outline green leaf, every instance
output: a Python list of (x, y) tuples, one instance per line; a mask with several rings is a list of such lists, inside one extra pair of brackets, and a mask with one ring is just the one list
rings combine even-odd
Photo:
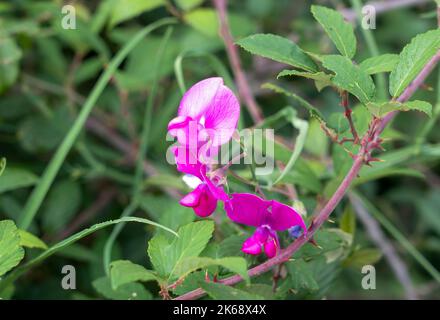
[(175, 267), (173, 276), (177, 278), (184, 278), (190, 273), (200, 269), (215, 265), (223, 267), (233, 272), (238, 274), (247, 281), (249, 281), (249, 276), (247, 270), (247, 263), (245, 259), (241, 257), (228, 257), (216, 259), (205, 257), (191, 257), (180, 260)]
[(271, 34), (256, 34), (237, 41), (237, 44), (244, 48), (246, 50), (253, 54), (259, 55), (273, 60), (279, 62), (284, 63), (303, 70), (315, 73), (318, 72), (317, 66), (309, 56), (293, 42), (285, 38)]
[(357, 66), (355, 66), (349, 58), (336, 55), (328, 55), (323, 58), (323, 66), (336, 74), (332, 79), (333, 84), (338, 87), (351, 93), (358, 98), (361, 102), (365, 104), (373, 99), (375, 95), (375, 86), (371, 76), (366, 73)]
[(20, 236), (17, 228), (15, 224), (12, 220), (4, 220), (0, 222), (0, 276), (4, 275), (7, 272), (20, 263), (24, 256), (24, 249), (20, 245)]
[(4, 171), (3, 174), (0, 178), (0, 193), (17, 189), (34, 185), (38, 181), (38, 177), (31, 172), (24, 169), (7, 167)]
[(349, 234), (354, 235), (356, 230), (356, 216), (352, 208), (349, 204), (345, 209), (341, 217), (340, 222), (340, 229), (345, 232)]
[(20, 49), (12, 38), (4, 36), (0, 32), (0, 93), (2, 92), (10, 86), (15, 83), (19, 73), (19, 61), (21, 58), (22, 54)]
[(440, 29), (436, 29), (416, 36), (402, 51), (399, 56), (399, 61), (397, 65), (390, 75), (390, 95), (395, 98), (399, 96), (420, 72), (427, 63), (440, 49)]
[(349, 266), (357, 268), (361, 268), (365, 265), (372, 265), (376, 263), (380, 260), (382, 256), (382, 252), (377, 249), (370, 248), (372, 249), (361, 249), (353, 252), (348, 258), (343, 261), (343, 265), (346, 267), (350, 267)]
[(218, 283), (212, 283), (200, 282), (200, 286), (212, 299), (219, 300), (263, 300), (264, 298), (258, 295), (252, 294), (245, 291), (241, 290), (228, 286)]
[(24, 230), (19, 229), (21, 230), (18, 230), (20, 237), (20, 245), (24, 247), (31, 248), (37, 248), (45, 250), (48, 248), (46, 244), (40, 239), (34, 235)]
[(399, 56), (395, 54), (383, 54), (383, 55), (372, 57), (365, 60), (359, 65), (360, 69), (366, 73), (371, 75), (374, 74), (393, 71), (398, 63), (399, 59)]
[(165, 278), (170, 278), (174, 275), (176, 266), (184, 259), (192, 257), (198, 257), (205, 248), (214, 230), (214, 223), (211, 221), (200, 221), (185, 225), (178, 230), (178, 237), (174, 239), (170, 244), (165, 237), (159, 235), (154, 237), (149, 241), (148, 248), (148, 254), (155, 269), (160, 276)]
[(151, 293), (146, 290), (140, 283), (129, 283), (122, 285), (116, 289), (112, 288), (110, 279), (107, 277), (103, 277), (97, 279), (92, 282), (92, 284), (96, 291), (106, 298), (116, 300), (148, 300), (152, 299)]
[(176, 0), (176, 3), (182, 10), (187, 11), (196, 7), (200, 5), (205, 1), (203, 0)]
[(135, 264), (130, 261), (126, 260), (119, 260), (111, 263), (110, 268), (110, 272), (111, 286), (113, 290), (117, 290), (121, 286), (125, 284), (140, 281), (147, 281), (156, 280), (156, 275), (151, 271), (144, 268), (143, 266)]
[(218, 32), (219, 26), (217, 14), (214, 9), (208, 8), (199, 8), (184, 14), (184, 18), (185, 22), (198, 31), (207, 36), (213, 38), (218, 36)]
[(7, 160), (5, 159), (7, 158), (2, 157), (0, 160), (0, 175), (1, 177), (6, 167)]
[(327, 34), (333, 42), (340, 53), (348, 58), (353, 58), (356, 52), (356, 40), (353, 28), (351, 24), (345, 21), (341, 13), (332, 9), (326, 7), (313, 5), (311, 8), (311, 11), (316, 20), (319, 22)]
[(44, 210), (42, 218), (43, 227), (45, 231), (52, 233), (65, 226), (77, 211), (81, 203), (82, 194), (80, 186), (77, 182), (70, 180), (65, 180), (56, 183), (51, 190), (48, 195), (47, 201), (44, 206)]
[(413, 101), (409, 101), (402, 103), (396, 101), (392, 101), (381, 103), (371, 102), (366, 105), (368, 110), (377, 117), (382, 117), (390, 112), (397, 111), (411, 111), (413, 110), (422, 112), (426, 114), (430, 117), (432, 116), (432, 105), (425, 101), (415, 100)]
[(331, 79), (331, 75), (329, 75), (323, 72), (309, 73), (311, 72), (303, 72), (295, 70), (283, 70), (278, 74), (277, 78), (278, 78), (286, 76), (298, 76), (314, 80), (318, 91), (320, 91), (324, 88), (332, 85)]
[(319, 289), (318, 284), (314, 278), (313, 274), (308, 265), (309, 264), (302, 259), (290, 261), (286, 265), (293, 283), (293, 289), (296, 290), (303, 288), (307, 290), (315, 291)]
[(126, 0), (116, 0), (113, 4), (113, 9), (110, 15), (110, 20), (109, 24), (112, 27), (122, 22), (130, 19), (141, 14), (141, 13), (152, 10), (160, 6), (164, 5), (164, 0), (130, 0), (128, 4)]

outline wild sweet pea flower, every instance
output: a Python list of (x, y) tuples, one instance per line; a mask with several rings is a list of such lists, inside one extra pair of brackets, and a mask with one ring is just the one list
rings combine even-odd
[(211, 173), (211, 158), (216, 155), (218, 148), (230, 140), (237, 126), (240, 111), (240, 107), (237, 99), (231, 90), (224, 85), (222, 78), (208, 78), (197, 83), (188, 90), (181, 100), (177, 117), (169, 122), (168, 131), (172, 136), (177, 137), (178, 143), (173, 149), (178, 171), (187, 174), (185, 180), (195, 189), (181, 200), (180, 204), (193, 208), (195, 213), (199, 216), (204, 217), (208, 216), (215, 211), (218, 200), (227, 201), (228, 197), (221, 186), (221, 178)]
[(212, 148), (216, 148), (228, 142), (231, 138), (237, 126), (240, 112), (240, 108), (239, 103), (233, 92), (223, 84), (223, 79), (218, 77), (204, 79), (192, 86), (184, 95), (180, 103), (177, 117), (170, 121), (168, 127), (168, 131), (172, 136), (176, 137), (181, 145), (188, 146), (192, 149), (209, 140)]
[(300, 214), (296, 212), (293, 208), (274, 200), (265, 200), (255, 195), (246, 193), (234, 193), (230, 200), (226, 202), (225, 207), (228, 217), (233, 221), (245, 225), (257, 227), (253, 235), (244, 242), (242, 247), (242, 251), (248, 254), (257, 255), (263, 252), (270, 258), (275, 256), (280, 246), (277, 234), (277, 231), (284, 231), (296, 226), (300, 226), (305, 234), (307, 229), (303, 220)]

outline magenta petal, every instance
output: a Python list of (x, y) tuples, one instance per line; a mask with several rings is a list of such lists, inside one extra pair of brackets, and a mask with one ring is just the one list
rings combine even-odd
[(199, 202), (198, 206), (194, 207), (193, 208), (195, 214), (201, 217), (206, 217), (210, 215), (216, 210), (217, 206), (217, 201), (213, 195), (208, 191), (205, 191), (202, 195)]
[(267, 209), (269, 206), (271, 204), (255, 195), (246, 193), (234, 193), (229, 201), (225, 203), (225, 208), (228, 216), (232, 221), (246, 225), (258, 227), (265, 224), (267, 213)]
[(237, 126), (240, 113), (240, 106), (238, 101), (233, 92), (228, 87), (221, 85), (218, 90), (217, 94), (210, 107), (206, 109), (205, 118), (205, 128), (209, 131), (209, 135), (212, 139), (213, 146), (218, 146), (227, 143), (231, 138)]
[(204, 171), (204, 165), (198, 160), (197, 153), (197, 148), (191, 149), (187, 146), (178, 145), (173, 148), (173, 152), (175, 156), (175, 159), (178, 171), (184, 173), (193, 175), (197, 177), (201, 180), (203, 180), (202, 171)]
[(278, 249), (278, 243), (277, 239), (273, 238), (270, 238), (269, 241), (266, 242), (264, 246), (264, 251), (268, 258), (272, 258), (275, 256), (276, 256)]
[(199, 205), (203, 192), (203, 187), (204, 186), (200, 185), (198, 187), (191, 192), (189, 193), (180, 200), (179, 203), (184, 206), (189, 207), (195, 207)]
[(274, 200), (272, 200), (271, 212), (268, 217), (266, 223), (274, 230), (279, 231), (283, 231), (288, 229), (293, 226), (298, 225), (306, 232), (307, 230), (303, 219), (299, 213), (298, 213), (291, 207)]
[(195, 189), (180, 200), (180, 204), (184, 206), (193, 208), (195, 214), (201, 217), (206, 217), (212, 214), (215, 210), (217, 206), (217, 201), (211, 193), (205, 184), (201, 184)]
[(252, 236), (246, 240), (245, 241), (242, 246), (242, 251), (247, 254), (257, 255), (261, 253), (262, 251), (262, 243), (261, 243), (253, 236)]
[(181, 101), (178, 112), (178, 116), (188, 116), (196, 120), (200, 120), (200, 119), (205, 113), (207, 108), (210, 107), (218, 91), (219, 87), (223, 85), (223, 80), (219, 76), (214, 78), (209, 78), (201, 81), (192, 86), (184, 95)]

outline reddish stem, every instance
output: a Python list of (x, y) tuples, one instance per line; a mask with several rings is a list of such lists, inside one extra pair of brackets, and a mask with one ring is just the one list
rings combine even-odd
[(356, 144), (359, 142), (359, 137), (354, 124), (352, 117), (352, 111), (349, 106), (349, 96), (347, 91), (343, 91), (341, 95), (342, 95), (342, 105), (345, 111), (345, 117), (346, 117), (350, 127), (350, 129), (354, 139), (353, 143)]
[[(380, 140), (380, 135), (385, 127), (393, 118), (398, 113), (391, 113), (382, 119), (374, 118), (367, 133), (362, 137), (361, 147), (358, 154), (354, 158), (354, 162), (351, 168), (334, 194), (313, 220), (311, 225), (308, 230), (307, 234), (302, 236), (297, 239), (285, 249), (281, 251), (278, 255), (250, 269), (248, 273), (250, 277), (258, 276), (270, 270), (275, 266), (287, 261), (292, 255), (305, 244), (310, 241), (315, 233), (328, 219), (330, 215), (345, 195), (352, 182), (358, 175), (367, 157), (376, 146)], [(396, 101), (403, 102), (407, 101), (412, 95), (423, 83), (440, 59), (440, 50), (425, 66), (420, 73)], [(200, 288), (177, 297), (175, 300), (190, 300), (200, 298), (206, 293)], [(227, 285), (233, 285), (244, 280), (240, 275), (234, 275), (218, 282)]]

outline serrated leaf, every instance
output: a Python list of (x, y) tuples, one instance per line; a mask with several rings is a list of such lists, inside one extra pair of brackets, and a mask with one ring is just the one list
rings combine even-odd
[(35, 184), (38, 180), (37, 176), (31, 172), (24, 169), (17, 168), (13, 168), (8, 166), (4, 171), (0, 179), (0, 193), (8, 191), (30, 186)]
[(392, 101), (381, 103), (370, 102), (366, 105), (368, 110), (377, 117), (382, 117), (390, 112), (397, 111), (409, 111), (413, 110), (423, 112), (430, 117), (432, 116), (432, 105), (425, 101), (416, 100), (412, 101), (409, 101), (402, 103), (396, 101)]
[(181, 260), (175, 267), (173, 276), (177, 278), (184, 278), (190, 273), (202, 268), (216, 265), (221, 266), (233, 272), (238, 274), (247, 281), (249, 281), (249, 276), (247, 272), (247, 264), (245, 259), (241, 257), (228, 257), (216, 259), (205, 257), (190, 257)]
[(148, 248), (148, 254), (154, 267), (160, 277), (170, 278), (174, 275), (174, 271), (177, 265), (184, 259), (192, 257), (198, 257), (205, 248), (214, 230), (214, 223), (211, 221), (200, 221), (185, 225), (178, 230), (178, 237), (174, 239), (170, 244), (165, 237), (159, 235), (154, 237), (149, 241)]
[(286, 265), (292, 280), (292, 289), (297, 290), (302, 288), (308, 290), (315, 291), (319, 289), (318, 284), (314, 278), (313, 274), (308, 265), (303, 259), (293, 261), (289, 261)]
[(314, 80), (317, 90), (320, 91), (324, 88), (332, 85), (331, 79), (331, 75), (329, 75), (323, 72), (310, 73), (308, 72), (303, 72), (295, 70), (283, 70), (278, 74), (277, 78), (287, 76), (298, 76), (303, 77)]
[(341, 13), (332, 9), (326, 7), (314, 5), (311, 7), (311, 11), (316, 20), (319, 22), (327, 34), (333, 42), (340, 53), (348, 58), (353, 58), (356, 52), (356, 39), (352, 25), (345, 21)]
[(206, 292), (212, 299), (219, 300), (263, 300), (264, 298), (258, 295), (249, 293), (245, 291), (241, 290), (228, 286), (218, 283), (213, 283), (201, 282), (200, 285), (202, 289), (206, 291)]
[(436, 29), (416, 36), (412, 40), (402, 51), (399, 56), (399, 61), (395, 68), (390, 75), (390, 95), (395, 98), (399, 96), (405, 89), (416, 77), (427, 63), (440, 49), (440, 29)]
[(144, 282), (158, 279), (157, 277), (152, 271), (148, 270), (141, 265), (135, 264), (130, 261), (126, 260), (119, 260), (111, 263), (110, 266), (110, 272), (111, 286), (114, 291), (119, 287), (125, 284), (139, 281)]
[(97, 279), (92, 282), (92, 284), (96, 291), (106, 298), (114, 300), (148, 300), (152, 299), (151, 293), (144, 288), (141, 283), (129, 283), (122, 285), (117, 289), (115, 290), (112, 288), (110, 279), (107, 277), (103, 277)]
[(398, 63), (399, 59), (399, 56), (395, 54), (385, 54), (378, 56), (369, 58), (365, 60), (359, 65), (360, 69), (370, 75), (380, 73), (393, 71)]
[(290, 65), (313, 73), (318, 71), (317, 66), (309, 56), (293, 42), (285, 38), (271, 34), (256, 34), (237, 41), (237, 44), (246, 50), (253, 54), (259, 55), (272, 60)]
[(37, 248), (41, 249), (46, 250), (48, 247), (45, 242), (44, 242), (36, 236), (25, 230), (18, 230), (20, 237), (20, 245), (24, 247), (31, 248)]
[(24, 249), (20, 245), (20, 236), (17, 228), (15, 224), (12, 220), (4, 220), (0, 222), (0, 276), (4, 275), (7, 272), (20, 263), (24, 256)]
[(144, 12), (152, 10), (164, 4), (164, 0), (132, 0), (127, 3), (127, 0), (117, 0), (113, 2), (112, 7), (113, 8), (110, 15), (110, 26), (115, 26), (115, 25), (134, 17), (139, 15)]
[(358, 67), (354, 65), (349, 58), (337, 55), (331, 55), (323, 57), (323, 66), (336, 74), (332, 79), (333, 84), (343, 90), (350, 92), (359, 99), (362, 103), (366, 104), (374, 98), (375, 94), (375, 86), (371, 76), (366, 73)]

